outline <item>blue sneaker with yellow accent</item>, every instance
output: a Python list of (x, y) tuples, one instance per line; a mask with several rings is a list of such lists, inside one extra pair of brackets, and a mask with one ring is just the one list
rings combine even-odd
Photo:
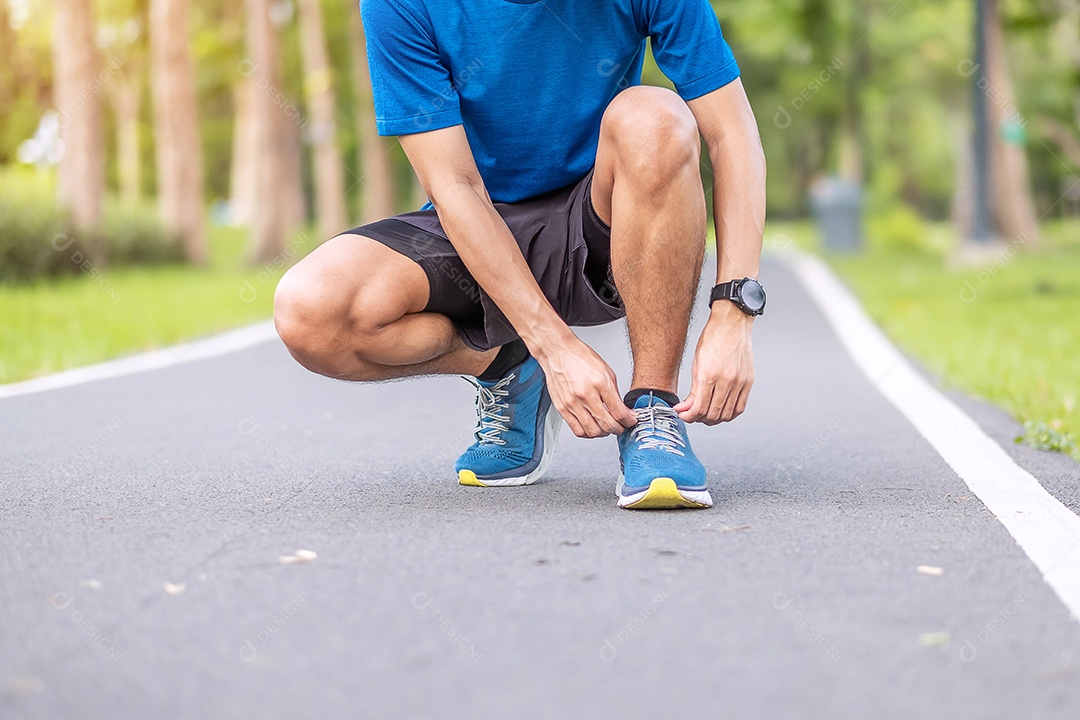
[(706, 484), (706, 470), (690, 448), (685, 424), (674, 410), (663, 400), (650, 393), (637, 398), (633, 410), (638, 420), (636, 425), (618, 436), (621, 470), (616, 491), (619, 507), (634, 509), (708, 508), (712, 506), (712, 499)]
[(460, 484), (472, 486), (514, 486), (531, 484), (540, 478), (547, 469), (552, 459), (562, 419), (552, 402), (546, 386), (546, 378), (538, 362), (530, 356), (499, 380), (488, 382), (466, 377), (476, 388), (477, 427), (474, 432), (475, 441), (456, 462), (455, 468)]

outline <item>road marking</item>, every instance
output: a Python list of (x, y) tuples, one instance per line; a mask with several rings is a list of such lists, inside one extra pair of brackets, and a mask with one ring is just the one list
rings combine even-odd
[(873, 384), (910, 422), (1003, 525), (1039, 570), (1076, 619), (1080, 620), (1080, 518), (1045, 490), (1035, 477), (1022, 468), (964, 412), (931, 385), (909, 363), (866, 314), (860, 304), (824, 262), (812, 255), (790, 249), (778, 254), (798, 278), (824, 314), (845, 348)]
[(85, 366), (29, 380), (7, 384), (0, 384), (0, 399), (8, 398), (54, 390), (122, 376), (146, 372), (215, 357), (245, 349), (277, 338), (272, 321), (265, 321), (203, 339), (137, 354), (97, 364)]

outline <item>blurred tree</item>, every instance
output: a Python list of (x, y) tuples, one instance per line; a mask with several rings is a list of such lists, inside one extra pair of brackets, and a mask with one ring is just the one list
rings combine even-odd
[(259, 138), (255, 115), (257, 68), (250, 54), (253, 49), (251, 41), (252, 30), (246, 23), (247, 13), (243, 4), (230, 2), (226, 7), (226, 22), (230, 28), (239, 28), (240, 35), (246, 38), (246, 55), (236, 63), (231, 88), (233, 129), (231, 147), (229, 191), (229, 219), (233, 224), (248, 225), (252, 223), (257, 202), (256, 193), (258, 163), (257, 156)]
[(1026, 134), (1025, 124), (1015, 104), (1015, 95), (1009, 74), (1008, 55), (998, 0), (976, 0), (983, 4), (984, 9), (987, 62), (978, 89), (986, 93), (991, 137), (991, 190), (992, 206), (999, 232), (1005, 237), (1013, 239), (1023, 238), (1025, 242), (1036, 242), (1038, 238), (1038, 223), (1031, 187), (1029, 169), (1025, 150)]
[(229, 197), (229, 219), (233, 224), (246, 225), (251, 223), (256, 202), (256, 172), (258, 168), (257, 154), (258, 138), (254, 108), (256, 87), (252, 76), (240, 78), (233, 87), (233, 137), (231, 150)]
[(376, 126), (364, 31), (359, 12), (354, 8), (349, 17), (350, 45), (356, 103), (356, 124), (358, 153), (360, 157), (360, 176), (361, 188), (360, 223), (368, 223), (391, 216), (394, 212), (397, 192), (390, 151), (393, 141), (379, 136)]
[(205, 235), (202, 156), (200, 142), (194, 67), (189, 49), (188, 10), (186, 5), (170, 0), (151, 0), (149, 21), (151, 34), (151, 65), (159, 204), (165, 225), (179, 234), (187, 259), (195, 263), (204, 263), (208, 256)]
[[(297, 117), (290, 112), (283, 112), (279, 110), (274, 117), (281, 127), (279, 132), (284, 141), (278, 151), (282, 156), (283, 175), (280, 201), (283, 207), (283, 221), (288, 231), (293, 231), (305, 224), (308, 218), (307, 202), (304, 191), (304, 159), (301, 123), (307, 123), (303, 120), (297, 122)], [(287, 107), (296, 108), (290, 100), (286, 98)]]
[(278, 98), (282, 98), (280, 74), (278, 67), (278, 41), (270, 15), (270, 0), (246, 0), (248, 41), (250, 73), (256, 80), (251, 105), (254, 152), (251, 158), (255, 188), (251, 222), (250, 256), (253, 263), (268, 263), (285, 251), (287, 211), (283, 203), (285, 184), (286, 161), (283, 150), (289, 141), (282, 122), (283, 113)]
[[(9, 58), (9, 69), (4, 72), (0, 72), (0, 107), (5, 108), (5, 112), (13, 105), (15, 96), (15, 87), (16, 73), (10, 66), (17, 60), (16, 53), (16, 34), (12, 25), (7, 2), (0, 0), (0, 57)], [(2, 153), (2, 148), (0, 148), (0, 161), (4, 160)]]
[(115, 118), (117, 161), (120, 195), (125, 204), (137, 203), (142, 191), (142, 154), (141, 149), (143, 96), (146, 74), (147, 0), (101, 0), (98, 4), (101, 20), (97, 43), (107, 55), (106, 64), (110, 79), (106, 85)]
[(307, 130), (313, 150), (315, 201), (317, 216), (317, 229), (321, 241), (346, 230), (345, 191), (343, 176), (343, 166), (337, 146), (337, 104), (334, 92), (333, 77), (327, 54), (322, 7), (319, 0), (300, 0), (300, 46), (304, 63), (306, 103), (311, 115), (311, 122)]
[(105, 160), (102, 113), (100, 97), (102, 68), (100, 56), (94, 41), (94, 22), (90, 0), (57, 0), (54, 26), (55, 102), (60, 116), (61, 134), (65, 149), (60, 165), (59, 188), (61, 201), (70, 207), (75, 225), (83, 229), (93, 228), (101, 221), (105, 186)]

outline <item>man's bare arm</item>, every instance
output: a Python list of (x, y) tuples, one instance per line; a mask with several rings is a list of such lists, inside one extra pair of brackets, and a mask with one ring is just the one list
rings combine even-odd
[(553, 402), (576, 435), (589, 438), (618, 432), (637, 421), (620, 399), (614, 374), (606, 363), (574, 335), (545, 298), (507, 226), (494, 208), (478, 170), (462, 125), (442, 129), (399, 138), (403, 147), (437, 213), (445, 232), (471, 274), (506, 316), (544, 370)]
[[(758, 275), (765, 216), (765, 159), (755, 119), (740, 79), (689, 102), (708, 149), (713, 169), (714, 218), (717, 242), (717, 283)], [(753, 318), (744, 314), (732, 302), (716, 302), (713, 306), (695, 353), (691, 393), (676, 408), (684, 420), (712, 424), (732, 420), (743, 412), (753, 383), (753, 363), (751, 337)]]
[(717, 282), (746, 277), (754, 277), (758, 275), (765, 218), (766, 163), (755, 118), (740, 79), (688, 103), (695, 116), (708, 149), (713, 168), (714, 219), (718, 246)]

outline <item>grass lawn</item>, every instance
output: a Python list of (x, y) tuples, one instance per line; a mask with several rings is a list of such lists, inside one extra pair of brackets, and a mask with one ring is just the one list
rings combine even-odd
[[(949, 233), (941, 227), (930, 228), (931, 239), (925, 251), (876, 248), (857, 256), (828, 256), (828, 260), (862, 300), (869, 313), (899, 345), (951, 385), (997, 404), (1025, 423), (1029, 444), (1070, 453), (1080, 460), (1077, 444), (1080, 432), (1080, 222), (1046, 224), (1040, 247), (1015, 248), (970, 269), (949, 269), (938, 247), (949, 244), (940, 240)], [(783, 232), (807, 241), (809, 232), (805, 226), (776, 226), (771, 233)]]
[[(83, 275), (25, 285), (0, 285), (0, 382), (11, 382), (190, 339), (270, 317), (273, 293), (282, 268), (250, 269), (243, 263), (247, 231), (220, 227), (211, 229), (212, 261), (206, 269), (178, 266), (105, 268), (99, 277)], [(300, 235), (289, 247), (297, 251), (293, 259), (310, 249), (302, 245), (308, 236)]]

